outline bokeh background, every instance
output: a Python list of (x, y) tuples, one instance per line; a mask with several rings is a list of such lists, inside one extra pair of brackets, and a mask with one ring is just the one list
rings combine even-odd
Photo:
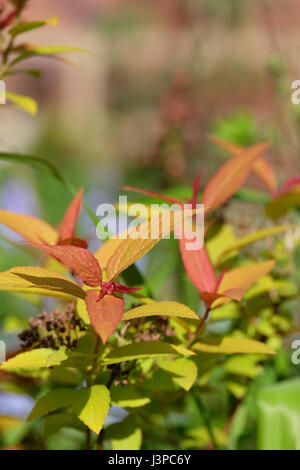
[[(183, 193), (199, 171), (203, 170), (203, 182), (207, 181), (225, 160), (224, 153), (208, 142), (207, 135), (211, 133), (245, 146), (269, 138), (274, 142), (267, 158), (274, 167), (280, 183), (300, 171), (299, 147), (300, 107), (291, 103), (291, 82), (300, 78), (300, 4), (297, 0), (31, 0), (24, 16), (33, 21), (58, 15), (60, 21), (56, 29), (50, 26), (28, 34), (27, 39), (33, 43), (77, 45), (91, 52), (68, 55), (69, 64), (43, 58), (32, 58), (29, 65), (42, 69), (45, 75), (39, 80), (29, 77), (10, 77), (6, 84), (12, 91), (34, 97), (39, 104), (39, 113), (33, 117), (9, 105), (0, 107), (0, 150), (37, 155), (54, 162), (75, 187), (85, 186), (85, 199), (94, 211), (100, 203), (117, 201), (121, 185), (128, 184), (155, 190), (182, 189)], [(24, 167), (0, 162), (0, 206), (5, 209), (39, 216), (53, 224), (59, 224), (71, 198), (64, 187), (47, 176)], [(1, 292), (0, 324), (10, 352), (18, 346), (16, 332), (26, 324), (28, 316), (36, 314), (41, 308)], [(264, 218), (263, 210), (244, 202), (234, 201), (224, 212), (224, 217), (234, 225), (238, 236), (261, 225)], [(26, 254), (1, 240), (0, 270), (33, 262)], [(163, 290), (157, 277), (152, 286), (158, 298), (177, 298), (177, 287), (168, 279), (175, 267), (170, 260)], [(79, 233), (88, 236), (93, 248), (99, 244), (93, 226), (84, 212), (80, 218)], [(167, 245), (163, 244), (150, 267), (144, 259), (140, 266), (151, 278), (151, 270), (160, 269), (160, 252), (168, 256)], [(246, 185), (253, 190), (265, 191), (260, 182), (251, 176)], [(11, 232), (1, 228), (1, 235), (12, 237)], [(24, 403), (25, 410), (32, 405)]]

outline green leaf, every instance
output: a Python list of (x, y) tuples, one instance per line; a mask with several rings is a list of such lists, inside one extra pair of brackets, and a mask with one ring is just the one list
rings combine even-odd
[(56, 414), (51, 414), (45, 417), (44, 423), (44, 427), (45, 437), (48, 437), (59, 432), (63, 427), (73, 428), (77, 429), (81, 431), (85, 431), (85, 426), (75, 415), (66, 413), (54, 413)]
[(20, 369), (25, 370), (29, 370), (42, 368), (46, 367), (47, 360), (50, 354), (54, 353), (54, 350), (46, 348), (40, 348), (42, 349), (37, 349), (21, 353), (10, 359), (6, 362), (0, 365), (0, 370), (15, 371)]
[(33, 46), (33, 47), (26, 45), (26, 47), (22, 53), (12, 61), (11, 66), (15, 65), (25, 60), (30, 57), (35, 56), (52, 56), (57, 54), (77, 52), (81, 52), (90, 53), (87, 50), (74, 46), (55, 45), (49, 46)]
[(225, 364), (224, 363), (224, 368), (227, 373), (243, 377), (251, 378), (252, 379), (261, 373), (263, 370), (259, 363), (264, 357), (260, 355), (252, 355), (244, 356), (236, 355), (227, 360)]
[(139, 390), (134, 386), (128, 385), (130, 386), (125, 386), (111, 387), (110, 391), (111, 395), (111, 400), (112, 404), (126, 408), (134, 408), (143, 406), (147, 405), (151, 401), (149, 397)]
[(74, 398), (76, 391), (72, 389), (59, 389), (57, 390), (51, 391), (42, 396), (37, 402), (30, 414), (28, 418), (29, 421), (43, 416), (53, 412), (59, 409), (67, 406), (71, 404)]
[(61, 349), (51, 353), (48, 357), (46, 361), (46, 367), (52, 367), (61, 364), (61, 363), (70, 359), (74, 360), (84, 358), (88, 358), (92, 360), (94, 356), (93, 354), (87, 354), (75, 351), (65, 351)]
[(168, 356), (172, 355), (185, 354), (190, 354), (190, 352), (183, 348), (184, 347), (180, 348), (173, 345), (167, 343), (149, 342), (138, 342), (140, 343), (131, 344), (114, 349), (111, 353), (106, 356), (103, 360), (106, 364), (113, 364), (132, 360), (145, 358), (150, 357)]
[(275, 355), (276, 353), (274, 350), (264, 343), (254, 340), (246, 338), (225, 337), (223, 338), (219, 338), (213, 339), (209, 341), (203, 342), (198, 342), (193, 345), (193, 350), (205, 353), (218, 354), (262, 354)]
[(300, 206), (300, 192), (293, 192), (284, 195), (272, 201), (266, 206), (265, 211), (266, 215), (272, 220), (275, 221), (282, 217), (290, 210)]
[(212, 226), (207, 232), (206, 247), (209, 257), (213, 265), (216, 265), (220, 256), (226, 249), (230, 247), (238, 241), (231, 226), (227, 224), (221, 224), (217, 223)]
[(249, 245), (266, 238), (283, 232), (295, 229), (297, 225), (288, 225), (284, 226), (276, 226), (265, 229), (259, 230), (244, 237), (240, 239), (233, 243), (224, 250), (221, 253), (218, 260), (218, 263), (222, 262), (227, 255), (237, 250), (239, 250)]
[(38, 107), (37, 103), (33, 98), (8, 91), (6, 93), (6, 98), (13, 103), (18, 107), (32, 115), (36, 115), (37, 111), (38, 111)]
[(293, 379), (295, 380), (286, 381), (267, 387), (261, 391), (258, 397), (258, 446), (259, 450), (300, 450), (300, 402), (299, 398), (300, 394), (300, 379)]
[(198, 369), (195, 363), (191, 360), (184, 358), (174, 358), (176, 359), (169, 360), (161, 359), (157, 361), (158, 366), (166, 372), (167, 372), (173, 381), (175, 383), (187, 391), (190, 390), (197, 378)]
[(53, 17), (42, 21), (27, 22), (23, 22), (18, 24), (9, 30), (9, 34), (10, 33), (12, 37), (16, 37), (16, 36), (33, 30), (39, 28), (48, 24), (54, 26), (58, 25), (58, 19), (57, 17)]
[(65, 186), (69, 190), (72, 195), (76, 195), (76, 192), (70, 185), (64, 177), (58, 170), (55, 165), (51, 162), (40, 157), (35, 156), (18, 154), (16, 153), (0, 152), (0, 160), (6, 161), (10, 163), (20, 163), (35, 169), (44, 173), (54, 178)]
[(112, 450), (140, 450), (142, 443), (142, 431), (137, 425), (134, 418), (132, 416), (128, 416), (127, 418), (120, 423), (114, 424), (105, 429), (105, 439), (112, 439)]
[(73, 401), (73, 411), (86, 426), (97, 434), (99, 434), (102, 428), (106, 416), (110, 407), (110, 391), (103, 385), (94, 385), (91, 387), (82, 389), (77, 391)]

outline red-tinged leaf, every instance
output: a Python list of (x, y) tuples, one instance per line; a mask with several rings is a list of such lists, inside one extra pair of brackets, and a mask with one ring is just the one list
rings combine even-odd
[(64, 246), (55, 245), (55, 246), (30, 243), (33, 246), (39, 249), (49, 255), (54, 257), (73, 270), (82, 281), (87, 285), (92, 287), (96, 287), (100, 285), (102, 278), (102, 272), (98, 262), (94, 256), (88, 250), (81, 248), (68, 245)]
[(203, 292), (200, 296), (201, 299), (205, 302), (207, 306), (211, 307), (213, 303), (217, 300), (224, 298), (226, 299), (240, 301), (243, 297), (244, 293), (244, 289), (230, 289), (222, 293), (210, 292)]
[(86, 249), (88, 248), (88, 243), (83, 239), (75, 237), (74, 237), (58, 241), (58, 245), (65, 246), (65, 245), (69, 245)]
[[(266, 186), (272, 194), (276, 190), (277, 186), (277, 180), (276, 175), (271, 165), (262, 157), (253, 164), (253, 170), (256, 174)], [(233, 155), (237, 155), (243, 152), (244, 148), (236, 144), (231, 143), (217, 137), (213, 136), (209, 136), (209, 140), (213, 143), (232, 154)]]
[(183, 204), (179, 200), (173, 197), (161, 194), (154, 191), (147, 190), (131, 186), (123, 186), (122, 189), (126, 191), (130, 191), (146, 195), (151, 197), (155, 197), (157, 198), (165, 201), (172, 204)]
[(113, 333), (122, 319), (124, 312), (124, 307), (125, 303), (124, 300), (113, 295), (106, 295), (100, 300), (98, 300), (99, 296), (99, 290), (90, 290), (86, 292), (85, 302), (91, 323), (104, 344), (105, 344), (107, 340)]
[(279, 190), (274, 196), (275, 200), (276, 199), (285, 195), (296, 190), (297, 190), (297, 192), (300, 187), (300, 175), (297, 175), (297, 176), (290, 178)]
[(76, 225), (81, 209), (82, 205), (83, 189), (81, 188), (77, 194), (71, 202), (66, 212), (61, 226), (60, 235), (60, 239), (63, 240), (75, 237), (75, 233)]
[(270, 145), (267, 141), (266, 143), (258, 144), (246, 149), (241, 153), (233, 157), (222, 166), (205, 188), (203, 196), (203, 203), (207, 206), (207, 210), (211, 210), (219, 206), (229, 199), (243, 184), (246, 180), (250, 172), (252, 171), (254, 163), (260, 158)]
[(186, 250), (186, 244), (192, 241), (186, 239), (183, 234), (183, 238), (179, 240), (179, 244), (182, 260), (188, 275), (191, 280), (200, 292), (214, 292), (216, 283), (212, 266), (209, 260), (207, 252), (204, 246), (201, 250)]
[(200, 188), (200, 184), (202, 176), (202, 172), (200, 172), (196, 177), (193, 183), (193, 193), (192, 204), (195, 205), (197, 204), (198, 193)]

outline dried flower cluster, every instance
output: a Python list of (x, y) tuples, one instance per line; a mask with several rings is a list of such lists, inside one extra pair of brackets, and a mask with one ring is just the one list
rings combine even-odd
[(62, 311), (57, 309), (50, 313), (43, 312), (36, 318), (30, 318), (29, 323), (29, 328), (20, 333), (19, 337), (22, 343), (23, 348), (48, 348), (58, 349), (62, 346), (72, 349), (76, 347), (78, 337), (81, 332), (86, 330), (86, 326), (77, 315), (73, 303), (69, 303), (64, 311)]

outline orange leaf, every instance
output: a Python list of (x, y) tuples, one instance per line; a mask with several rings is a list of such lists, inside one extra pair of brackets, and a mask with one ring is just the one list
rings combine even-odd
[[(270, 192), (274, 192), (277, 188), (277, 180), (276, 175), (271, 165), (262, 157), (257, 161), (253, 164), (253, 170), (256, 174), (266, 186)], [(213, 143), (226, 150), (233, 155), (239, 155), (244, 149), (243, 147), (226, 141), (220, 138), (213, 136), (209, 136), (209, 140)]]
[(86, 249), (88, 248), (88, 246), (87, 242), (83, 239), (75, 237), (74, 237), (58, 241), (58, 245), (62, 246), (69, 245)]
[(203, 196), (203, 203), (208, 206), (208, 210), (211, 210), (221, 205), (233, 195), (243, 184), (252, 170), (256, 160), (261, 157), (266, 150), (270, 146), (270, 142), (255, 145), (233, 157), (223, 165), (208, 184), (206, 185)]
[(204, 246), (201, 250), (186, 250), (186, 243), (190, 243), (192, 241), (186, 239), (183, 233), (183, 237), (179, 241), (179, 245), (182, 259), (187, 273), (189, 277), (196, 287), (202, 292), (213, 292), (215, 288), (216, 283), (214, 274), (212, 266), (209, 260), (207, 252)]
[(91, 287), (96, 287), (100, 285), (102, 278), (102, 272), (98, 262), (94, 256), (88, 250), (81, 248), (68, 245), (64, 246), (39, 245), (39, 244), (32, 243), (30, 244), (49, 255), (54, 257), (73, 270), (82, 281), (87, 285)]
[(55, 244), (58, 239), (58, 234), (56, 230), (47, 223), (40, 219), (35, 217), (11, 212), (10, 211), (0, 210), (0, 222), (14, 231), (19, 234), (27, 240), (36, 243), (44, 243)]
[(96, 290), (90, 290), (86, 292), (85, 302), (91, 323), (104, 344), (105, 344), (107, 340), (113, 333), (123, 317), (125, 303), (123, 299), (110, 295), (106, 295), (99, 301), (97, 301), (100, 292)]
[(71, 202), (66, 212), (61, 226), (60, 235), (60, 240), (63, 240), (75, 237), (75, 231), (76, 225), (82, 206), (83, 188), (81, 188)]
[(244, 266), (237, 268), (225, 273), (217, 293), (224, 293), (229, 290), (236, 289), (241, 289), (246, 291), (262, 277), (268, 274), (273, 268), (275, 264), (275, 260), (270, 260), (268, 261)]
[[(128, 231), (127, 238), (121, 243), (107, 263), (106, 272), (108, 281), (113, 279), (132, 264), (134, 263), (154, 247), (159, 241), (161, 239), (169, 234), (183, 221), (183, 210), (178, 210), (176, 211), (164, 211), (159, 215), (147, 220), (138, 226), (138, 237), (136, 236), (137, 232), (137, 229), (131, 229)], [(185, 216), (189, 214), (191, 215), (196, 212), (185, 210)]]

